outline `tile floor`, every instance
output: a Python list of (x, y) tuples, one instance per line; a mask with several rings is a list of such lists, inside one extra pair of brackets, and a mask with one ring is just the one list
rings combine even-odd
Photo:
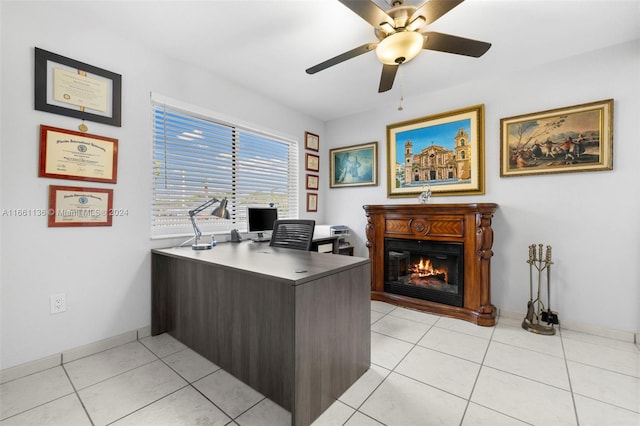
[[(479, 327), (466, 322), (413, 311), (378, 302), (372, 302), (372, 367), (316, 421), (314, 425), (542, 425), (640, 425), (640, 351), (634, 344), (563, 330), (557, 336), (540, 336), (524, 331), (517, 320), (501, 319), (494, 328)], [(166, 334), (140, 340), (0, 385), (0, 425), (241, 425), (287, 425), (290, 421), (290, 414)]]

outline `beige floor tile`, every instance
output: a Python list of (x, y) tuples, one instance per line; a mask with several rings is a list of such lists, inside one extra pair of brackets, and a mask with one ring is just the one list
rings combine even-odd
[(83, 408), (76, 394), (74, 393), (52, 401), (7, 419), (0, 422), (1, 426), (25, 426), (30, 425), (39, 426), (43, 425), (86, 426), (91, 426), (91, 422)]
[(481, 370), (471, 398), (473, 402), (501, 413), (532, 424), (549, 425), (577, 425), (571, 393), (561, 389), (488, 367), (483, 366)]
[(188, 384), (161, 361), (157, 360), (79, 391), (79, 395), (95, 425), (104, 425), (119, 419), (174, 392)]
[(66, 395), (73, 393), (73, 389), (62, 367), (56, 367), (15, 380), (4, 383), (0, 386), (0, 419), (6, 418), (54, 400)]
[(468, 400), (471, 393), (481, 365), (479, 364), (426, 348), (415, 346), (398, 366), (395, 371), (399, 373), (442, 390), (453, 394)]
[(378, 333), (372, 332), (371, 335), (371, 362), (384, 368), (389, 369), (393, 369), (409, 351), (413, 346), (412, 344), (390, 337)]
[(490, 339), (494, 331), (495, 327), (488, 327), (478, 326), (469, 322), (457, 319), (445, 317), (440, 317), (434, 326), (451, 330), (487, 339)]
[(376, 332), (382, 334), (411, 343), (415, 343), (419, 341), (431, 327), (431, 325), (421, 323), (397, 317), (391, 315), (387, 315), (371, 326), (371, 330)]
[(346, 405), (340, 401), (336, 401), (312, 423), (312, 426), (341, 426), (355, 413), (355, 409)]
[(383, 380), (387, 377), (390, 372), (391, 371), (377, 365), (373, 364), (352, 386), (339, 397), (340, 401), (354, 408), (358, 408)]
[(187, 348), (185, 345), (166, 333), (155, 336), (149, 336), (139, 341), (153, 352), (157, 357), (163, 358), (176, 352), (183, 350)]
[(263, 426), (267, 425), (272, 426), (291, 426), (291, 415), (288, 411), (266, 398), (235, 419), (236, 423), (242, 426)]
[(581, 426), (600, 426), (604, 425), (615, 426), (636, 426), (640, 425), (640, 413), (618, 407), (588, 398), (576, 394), (575, 398), (576, 408)]
[(465, 413), (461, 426), (524, 426), (528, 424), (511, 417), (507, 416), (494, 410), (492, 410), (474, 403), (470, 403)]
[(178, 426), (197, 425), (220, 426), (226, 425), (232, 420), (197, 391), (190, 386), (181, 389), (115, 422), (112, 426), (150, 426), (169, 425)]
[(139, 342), (131, 342), (115, 348), (111, 349), (83, 358), (64, 364), (64, 367), (76, 389), (79, 390), (104, 380), (154, 361), (158, 359), (155, 355)]
[(635, 377), (640, 379), (640, 352), (626, 350), (622, 350), (597, 343), (591, 343), (573, 339), (565, 339), (563, 343), (567, 360), (574, 361), (589, 365), (614, 371)]
[(384, 424), (391, 425), (458, 425), (462, 419), (466, 404), (466, 400), (414, 380), (392, 372), (362, 406), (359, 411), (371, 417)]
[(418, 343), (418, 345), (432, 349), (472, 361), (472, 362), (481, 363), (486, 353), (487, 348), (489, 344), (489, 340), (481, 337), (472, 336), (472, 335), (442, 328), (436, 327), (432, 327)]
[(570, 390), (568, 373), (564, 359), (550, 355), (497, 342), (491, 342), (485, 358), (484, 365), (510, 373), (514, 374), (567, 390)]
[(617, 406), (638, 412), (640, 412), (640, 379), (634, 377), (619, 373), (571, 361), (567, 361), (570, 379), (574, 393), (598, 400)]
[(223, 370), (219, 370), (193, 383), (193, 386), (201, 392), (210, 400), (224, 411), (230, 418), (235, 418), (262, 400), (264, 396), (250, 387)]
[(186, 349), (167, 356), (162, 360), (165, 362), (182, 377), (190, 383), (200, 379), (218, 370), (220, 367), (203, 357), (191, 349)]

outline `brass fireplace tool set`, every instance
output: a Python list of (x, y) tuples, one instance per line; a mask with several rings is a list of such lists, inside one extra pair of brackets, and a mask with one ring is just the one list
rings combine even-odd
[[(558, 316), (556, 312), (551, 311), (550, 302), (550, 267), (553, 263), (551, 260), (551, 246), (547, 245), (543, 259), (543, 244), (537, 245), (533, 244), (529, 246), (529, 257), (527, 262), (530, 266), (530, 299), (527, 305), (527, 313), (522, 323), (522, 328), (531, 332), (544, 335), (555, 335), (554, 324), (559, 324)], [(547, 299), (547, 303), (546, 310), (541, 298), (542, 275), (546, 269)], [(537, 297), (534, 299), (533, 289), (534, 273), (534, 268), (538, 273)]]

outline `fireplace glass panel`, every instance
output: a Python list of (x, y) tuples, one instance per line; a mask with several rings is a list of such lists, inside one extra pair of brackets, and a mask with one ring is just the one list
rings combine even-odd
[(457, 306), (463, 306), (464, 275), (463, 270), (463, 244), (459, 243), (387, 238), (385, 242), (385, 281), (384, 288), (386, 292)]

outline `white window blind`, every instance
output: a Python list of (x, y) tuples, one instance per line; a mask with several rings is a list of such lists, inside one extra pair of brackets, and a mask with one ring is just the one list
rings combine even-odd
[(153, 101), (153, 174), (152, 237), (166, 237), (193, 234), (188, 211), (197, 207), (214, 197), (219, 199), (228, 198), (229, 221), (210, 216), (211, 211), (217, 204), (197, 215), (197, 222), (203, 233), (228, 231), (235, 228), (246, 230), (246, 206), (251, 205), (267, 205), (273, 203), (278, 209), (279, 218), (298, 218), (298, 147), (295, 141), (238, 125), (181, 108)]

